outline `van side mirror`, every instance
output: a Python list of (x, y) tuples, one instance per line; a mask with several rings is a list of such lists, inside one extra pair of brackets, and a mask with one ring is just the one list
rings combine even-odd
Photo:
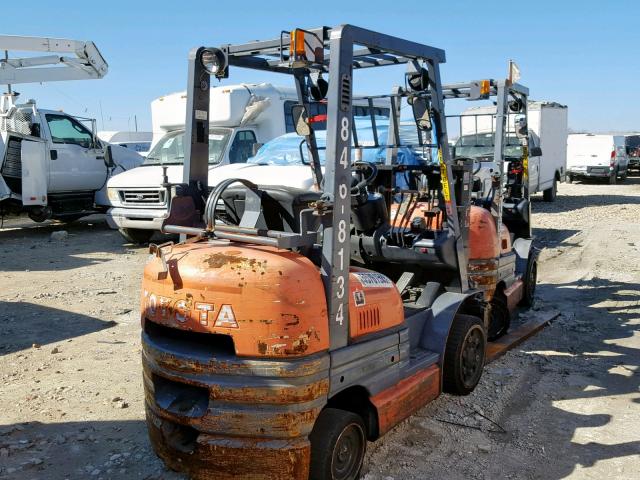
[(413, 97), (411, 102), (414, 119), (416, 123), (418, 129), (422, 131), (427, 131), (432, 129), (432, 124), (430, 116), (430, 107), (428, 99), (424, 97)]
[(257, 142), (252, 144), (252, 155), (250, 156), (256, 156), (259, 150), (264, 144), (265, 143), (261, 143)]
[(296, 133), (301, 136), (308, 136), (311, 134), (311, 130), (308, 117), (308, 114), (305, 106), (301, 104), (297, 104), (292, 107), (292, 114)]
[(531, 147), (529, 154), (530, 157), (537, 157), (542, 156), (542, 151), (540, 147), (538, 146), (534, 146), (536, 147)]
[(111, 145), (109, 145), (105, 148), (104, 157), (104, 162), (107, 167), (107, 168), (111, 168), (115, 167), (115, 162), (114, 164), (112, 153), (112, 149)]

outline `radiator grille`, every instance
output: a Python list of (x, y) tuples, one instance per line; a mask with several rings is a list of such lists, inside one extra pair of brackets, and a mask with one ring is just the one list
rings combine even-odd
[(121, 201), (125, 205), (163, 205), (165, 202), (165, 196), (166, 192), (163, 190), (123, 190), (119, 192)]

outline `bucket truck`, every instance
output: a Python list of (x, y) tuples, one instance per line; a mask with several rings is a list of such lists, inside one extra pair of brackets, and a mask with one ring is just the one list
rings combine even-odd
[[(34, 100), (17, 103), (18, 94), (11, 86), (18, 84), (91, 79), (100, 79), (108, 72), (108, 65), (93, 42), (53, 38), (0, 35), (0, 50), (5, 50), (5, 58), (0, 60), (0, 84), (7, 84), (7, 92), (0, 96), (0, 214), (26, 212), (32, 220), (39, 222), (52, 218), (72, 220), (101, 210), (100, 205), (107, 205), (105, 185), (109, 177), (142, 163), (143, 158), (135, 152), (101, 141), (96, 134), (96, 123), (94, 119), (76, 117), (63, 112), (38, 108)], [(9, 51), (40, 52), (44, 55), (19, 58), (9, 58)]]

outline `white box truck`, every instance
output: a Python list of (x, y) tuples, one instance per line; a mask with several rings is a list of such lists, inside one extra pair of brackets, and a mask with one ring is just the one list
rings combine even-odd
[[(184, 154), (184, 126), (186, 111), (186, 92), (179, 92), (153, 100), (151, 108), (153, 136), (152, 145), (143, 165), (112, 178), (108, 181), (107, 188), (111, 207), (107, 214), (107, 221), (111, 227), (119, 230), (127, 240), (136, 243), (143, 243), (149, 240), (153, 234), (161, 229), (162, 222), (167, 217), (170, 200), (166, 184), (177, 184), (182, 182)], [(277, 87), (267, 83), (223, 86), (212, 88), (210, 96), (209, 177), (218, 166), (246, 162), (257, 146), (294, 129), (291, 108), (297, 101), (295, 88)], [(214, 185), (211, 177), (208, 184)]]
[[(529, 156), (529, 185), (530, 193), (543, 192), (544, 201), (555, 201), (557, 189), (557, 183), (565, 180), (567, 165), (567, 146), (568, 122), (567, 107), (555, 102), (529, 101), (528, 105), (529, 147), (540, 147), (543, 156)], [(483, 159), (493, 155), (496, 106), (482, 106), (466, 109), (461, 115), (468, 117), (460, 119), (460, 136), (454, 144), (455, 155)], [(507, 135), (506, 156), (510, 156), (510, 149), (514, 155), (521, 155), (520, 144), (515, 133), (515, 121), (519, 115), (513, 114), (509, 116), (508, 132), (514, 132)]]
[(567, 166), (569, 181), (590, 179), (605, 179), (611, 184), (615, 184), (618, 180), (624, 181), (628, 174), (628, 159), (624, 135), (600, 134), (585, 133), (587, 134), (571, 134), (568, 138)]

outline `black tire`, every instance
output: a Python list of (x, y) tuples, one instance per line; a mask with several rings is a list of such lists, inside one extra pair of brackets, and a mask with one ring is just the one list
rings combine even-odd
[(491, 312), (490, 321), (487, 334), (489, 341), (495, 340), (506, 334), (510, 326), (511, 316), (509, 311), (506, 297), (501, 290), (497, 290), (491, 302)]
[(571, 184), (574, 183), (574, 177), (571, 175), (569, 175), (565, 178), (567, 179), (567, 183)]
[(50, 207), (46, 206), (38, 208), (38, 207), (30, 209), (28, 213), (29, 218), (35, 222), (41, 223), (52, 218), (52, 212)]
[(124, 238), (128, 241), (135, 244), (142, 245), (148, 243), (155, 232), (152, 230), (139, 229), (127, 228), (123, 228), (118, 230)]
[(616, 172), (610, 175), (608, 181), (609, 184), (611, 185), (615, 185), (617, 182), (617, 170)]
[(551, 187), (543, 191), (543, 200), (546, 202), (554, 202), (556, 198), (557, 194), (557, 181), (554, 177), (553, 183)]
[(458, 314), (455, 318), (447, 339), (443, 369), (443, 391), (456, 395), (468, 395), (475, 389), (481, 377), (484, 365), (487, 339), (482, 319), (470, 315)]
[(537, 279), (537, 251), (532, 248), (530, 254), (524, 279), (523, 280), (523, 296), (519, 304), (526, 307), (531, 307), (534, 302)]
[(349, 411), (332, 408), (326, 408), (320, 414), (309, 437), (311, 444), (310, 469), (309, 480), (354, 480), (358, 478), (362, 467), (366, 450), (367, 437), (365, 424), (360, 416)]

